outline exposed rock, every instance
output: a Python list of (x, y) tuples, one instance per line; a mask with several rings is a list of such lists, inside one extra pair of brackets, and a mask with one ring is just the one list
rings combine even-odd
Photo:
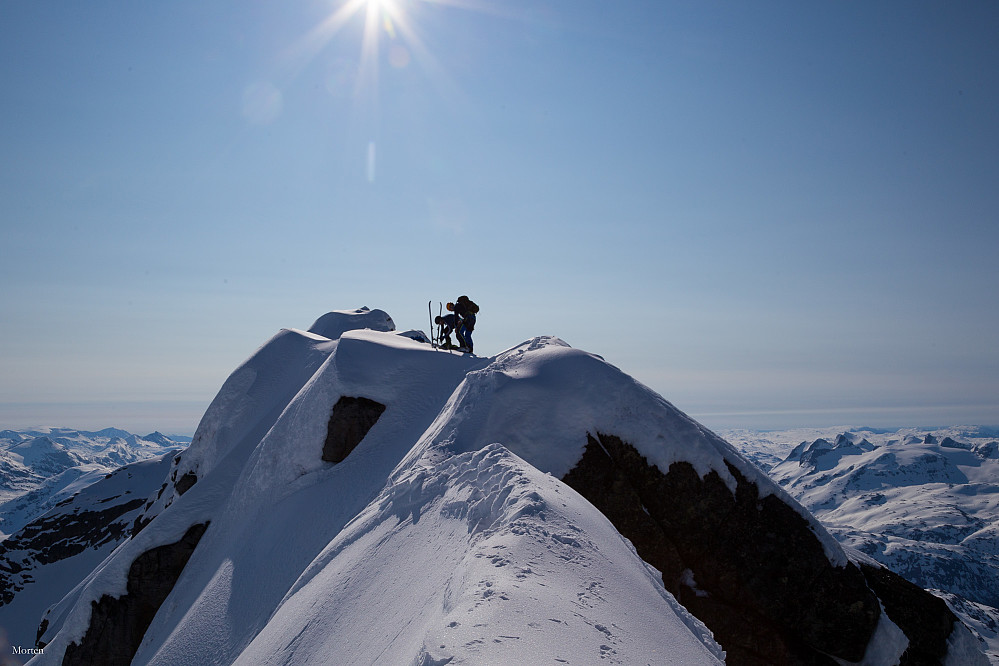
[(900, 666), (921, 666), (941, 663), (947, 654), (947, 641), (957, 618), (944, 601), (889, 570), (885, 568), (862, 564), (861, 568), (869, 584), (882, 601), (886, 613), (903, 632), (911, 643), (900, 660)]
[(39, 626), (37, 631), (35, 645), (39, 648), (43, 648), (47, 645), (43, 641), (42, 643), (41, 638), (47, 630), (49, 623), (48, 619), (43, 618)]
[(833, 567), (804, 517), (773, 494), (760, 499), (757, 487), (730, 465), (728, 471), (738, 480), (735, 495), (715, 471), (701, 478), (688, 462), (673, 463), (666, 475), (645, 460), (634, 447), (611, 435), (590, 436), (583, 457), (563, 480), (600, 509), (635, 546), (640, 556), (663, 573), (665, 587), (713, 631), (731, 664), (834, 664), (832, 657), (854, 662), (860, 661), (880, 616), (878, 599), (868, 587), (862, 572), (852, 563), (843, 568)]
[[(132, 525), (131, 532), (131, 537), (135, 538), (134, 537), (151, 522), (151, 519), (144, 518), (144, 514), (139, 514), (141, 515), (137, 516)], [(145, 508), (148, 509), (149, 505), (147, 504)]]
[(198, 480), (196, 475), (192, 472), (186, 472), (180, 479), (176, 481), (175, 486), (176, 490), (179, 495), (182, 495), (188, 491)]
[(24, 581), (15, 575), (26, 569), (59, 561), (78, 554), (88, 548), (97, 548), (108, 542), (122, 540), (128, 525), (117, 520), (121, 516), (142, 506), (144, 500), (136, 499), (112, 506), (100, 511), (85, 510), (44, 516), (28, 524), (18, 532), (0, 543), (0, 606), (12, 602), (16, 593), (24, 589)]
[(80, 643), (71, 643), (67, 648), (62, 662), (64, 666), (100, 664), (108, 666), (129, 666), (146, 631), (160, 606), (171, 591), (207, 527), (208, 523), (192, 525), (179, 541), (151, 549), (135, 559), (129, 569), (126, 594), (119, 598), (103, 595), (99, 601), (91, 602), (92, 610), (89, 626)]
[(323, 461), (338, 463), (345, 459), (360, 442), (385, 410), (385, 405), (364, 397), (349, 397), (343, 396), (337, 401), (332, 410), (322, 456)]

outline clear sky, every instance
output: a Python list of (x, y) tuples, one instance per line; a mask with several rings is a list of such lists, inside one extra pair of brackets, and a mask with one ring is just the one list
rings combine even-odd
[(465, 0), (129, 2), (40, 0), (0, 3), (0, 428), (41, 424), (190, 433), (228, 374), (281, 327), (306, 328), (325, 311), (366, 306), (388, 310), (400, 328), (428, 329), (427, 305), (467, 294), (482, 307), (475, 336), (478, 355), (491, 355), (536, 335), (555, 335), (622, 368), (710, 427), (999, 424), (999, 5), (995, 2), (737, 2), (646, 0)]

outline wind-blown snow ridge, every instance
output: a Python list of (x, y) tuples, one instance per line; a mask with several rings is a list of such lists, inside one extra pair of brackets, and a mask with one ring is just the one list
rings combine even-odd
[[(475, 450), (491, 442), (500, 442), (538, 468), (561, 478), (581, 457), (587, 433), (614, 432), (634, 445), (665, 473), (676, 460), (690, 461), (701, 475), (714, 469), (734, 488), (734, 480), (722, 463), (723, 452), (732, 455), (731, 447), (674, 408), (662, 398), (593, 354), (571, 348), (559, 338), (535, 338), (502, 353), (482, 368), (470, 371), (435, 425), (454, 451)], [(763, 478), (750, 464), (745, 466), (752, 478)]]
[[(591, 663), (603, 658), (612, 663), (656, 663), (668, 655), (685, 663), (721, 663), (723, 655), (704, 626), (679, 606), (604, 518), (585, 509), (585, 501), (550, 475), (543, 475), (496, 443), (477, 451), (454, 454), (438, 464), (401, 465), (393, 481), (357, 516), (303, 572), (266, 626), (235, 662), (241, 664), (323, 664), (333, 653), (345, 663), (523, 663), (527, 653), (537, 662)], [(406, 580), (406, 597), (400, 600), (394, 579)], [(572, 599), (573, 605), (551, 604), (552, 598)], [(343, 636), (365, 636), (365, 641), (344, 641)], [(378, 654), (371, 654), (368, 640), (378, 646)], [(629, 589), (627, 598), (610, 588)]]
[[(734, 494), (736, 481), (728, 469), (729, 463), (758, 487), (761, 498), (772, 493), (799, 511), (821, 542), (831, 563), (843, 567), (848, 560), (840, 545), (794, 499), (729, 444), (673, 406), (661, 396), (594, 354), (572, 348), (557, 337), (539, 337), (502, 352), (483, 367), (469, 372), (432, 427), (436, 435), (425, 440), (426, 444), (443, 438), (449, 451), (473, 451), (497, 441), (538, 469), (561, 478), (579, 461), (589, 434), (612, 433), (633, 445), (647, 460), (665, 474), (674, 462), (689, 462), (700, 476), (716, 471)], [(410, 456), (423, 455), (419, 446), (414, 448)]]
[[(481, 382), (536, 375), (543, 383), (564, 380), (558, 363), (604, 363), (553, 340), (535, 340), (494, 360), (445, 354), (390, 330), (390, 319), (378, 310), (327, 314), (308, 332), (283, 330), (240, 366), (224, 384), (170, 479), (196, 474), (197, 482), (182, 494), (172, 485), (148, 512), (155, 519), (50, 612), (46, 654), (35, 658), (42, 663), (85, 634), (92, 599), (123, 594), (127, 567), (141, 551), (177, 540), (188, 524), (212, 523), (134, 657), (141, 663), (306, 663), (323, 660), (330, 649), (374, 663), (373, 644), (393, 663), (438, 663), (447, 658), (475, 660), (475, 654), (508, 655), (514, 662), (545, 648), (578, 660), (647, 661), (666, 650), (689, 656), (692, 663), (719, 663), (721, 652), (703, 625), (682, 609), (603, 516), (563, 483), (525, 462), (500, 441), (514, 432), (489, 421)], [(319, 459), (331, 408), (341, 396), (361, 395), (386, 405), (385, 413), (346, 460), (334, 466)], [(454, 451), (435, 425), (474, 411), (483, 413), (492, 441)], [(354, 641), (353, 631), (382, 632), (384, 642)], [(541, 444), (520, 439), (512, 443), (537, 454)], [(399, 605), (401, 575), (411, 603)], [(551, 469), (568, 468), (572, 461), (551, 459)], [(558, 431), (570, 412), (550, 423)], [(497, 369), (476, 375), (498, 359)], [(455, 391), (464, 382), (475, 390)]]
[[(735, 493), (734, 469), (766, 495), (777, 495), (809, 521), (834, 566), (845, 566), (846, 554), (809, 514), (732, 447), (653, 392), (597, 356), (572, 348), (556, 337), (534, 338), (488, 359), (447, 353), (398, 332), (383, 311), (365, 309), (324, 314), (308, 331), (281, 330), (231, 374), (205, 414), (192, 443), (172, 469), (166, 488), (148, 506), (139, 532), (48, 613), (47, 650), (32, 663), (52, 663), (86, 634), (93, 600), (123, 594), (130, 563), (149, 549), (177, 541), (191, 525), (211, 523), (145, 635), (133, 661), (144, 664), (323, 663), (333, 653), (345, 663), (430, 663), (533, 662), (538, 657), (581, 663), (662, 663), (718, 663), (724, 655), (707, 630), (666, 591), (661, 580), (601, 513), (560, 480), (580, 461), (590, 435), (606, 433), (623, 439), (666, 475), (674, 462), (688, 462), (701, 477), (714, 472)], [(342, 463), (321, 459), (334, 408), (342, 398), (366, 398), (385, 409)]]

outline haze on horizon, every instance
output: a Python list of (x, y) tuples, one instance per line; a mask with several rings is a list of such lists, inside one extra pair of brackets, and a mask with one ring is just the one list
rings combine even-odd
[(0, 13), (0, 395), (0, 427), (55, 425), (189, 433), (228, 374), (281, 327), (306, 328), (325, 311), (366, 306), (387, 310), (400, 329), (428, 329), (427, 305), (467, 294), (481, 305), (475, 351), (489, 356), (537, 335), (556, 335), (619, 366), (710, 427), (784, 428), (805, 425), (897, 426), (999, 424), (999, 262), (999, 42), (999, 5), (993, 2), (764, 3), (529, 0), (235, 2), (124, 5), (98, 0), (87, 3), (5, 3)]

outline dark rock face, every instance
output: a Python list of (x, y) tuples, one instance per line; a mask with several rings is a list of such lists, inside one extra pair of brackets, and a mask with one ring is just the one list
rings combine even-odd
[(118, 599), (105, 594), (99, 601), (93, 602), (90, 624), (80, 643), (72, 643), (67, 648), (62, 662), (64, 666), (100, 664), (111, 666), (129, 666), (146, 631), (160, 606), (169, 594), (208, 526), (204, 523), (191, 526), (179, 541), (152, 549), (137, 557), (130, 567), (127, 582), (127, 593)]
[(323, 461), (338, 463), (345, 459), (354, 448), (359, 444), (370, 429), (377, 421), (385, 409), (385, 405), (364, 397), (344, 397), (339, 399), (332, 409), (322, 455)]
[(879, 596), (888, 615), (909, 639), (910, 645), (900, 659), (900, 666), (928, 666), (942, 663), (947, 651), (947, 640), (957, 619), (944, 601), (898, 575), (885, 568), (862, 564), (861, 568), (870, 586)]
[(142, 506), (143, 500), (137, 499), (120, 503), (99, 511), (88, 510), (46, 515), (30, 523), (0, 544), (0, 606), (12, 602), (15, 594), (24, 588), (24, 575), (18, 575), (39, 565), (49, 564), (74, 556), (89, 548), (97, 548), (109, 542), (124, 540), (129, 525), (118, 521), (119, 517)]
[[(852, 563), (841, 569), (831, 565), (805, 518), (773, 494), (760, 499), (757, 487), (730, 465), (728, 469), (738, 482), (734, 495), (715, 471), (701, 479), (689, 462), (673, 463), (666, 475), (645, 460), (634, 447), (611, 435), (590, 436), (583, 457), (563, 480), (594, 504), (634, 545), (642, 558), (663, 572), (664, 586), (711, 629), (727, 653), (727, 663), (739, 665), (836, 664), (832, 657), (853, 662), (861, 660), (879, 619), (880, 607), (872, 588), (883, 598), (887, 614), (910, 637), (909, 664), (939, 663), (954, 617), (932, 595), (888, 572), (862, 571)], [(915, 616), (911, 623), (902, 616), (905, 612)], [(924, 630), (924, 626), (935, 627), (935, 634)]]
[(41, 638), (47, 630), (49, 624), (48, 619), (43, 619), (40, 624), (37, 630), (35, 645), (43, 649), (45, 644), (41, 642)]
[(191, 472), (187, 472), (176, 481), (175, 486), (178, 495), (183, 495), (198, 481), (197, 476)]

